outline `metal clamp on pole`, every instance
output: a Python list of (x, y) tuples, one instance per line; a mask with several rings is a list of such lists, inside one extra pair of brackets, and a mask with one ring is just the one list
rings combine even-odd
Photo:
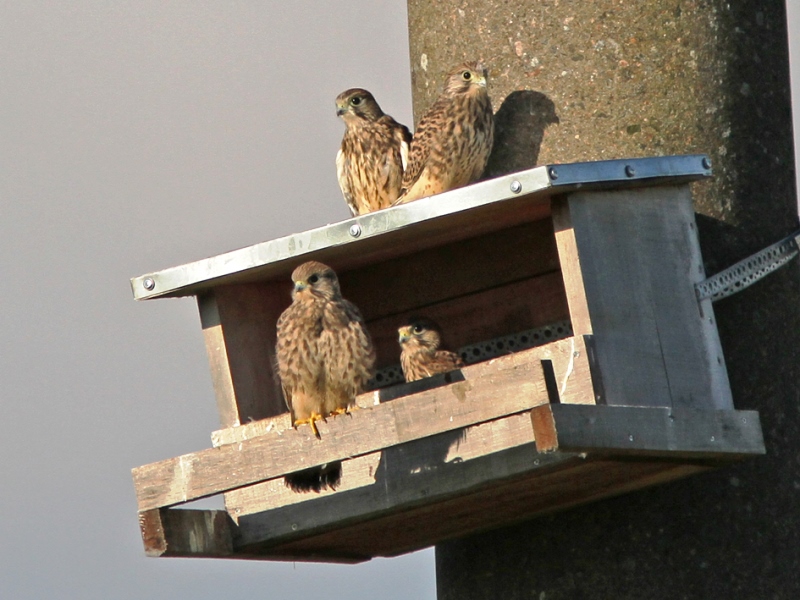
[(713, 302), (741, 291), (787, 263), (800, 252), (800, 229), (789, 236), (772, 245), (695, 285), (695, 289), (699, 300), (710, 298)]

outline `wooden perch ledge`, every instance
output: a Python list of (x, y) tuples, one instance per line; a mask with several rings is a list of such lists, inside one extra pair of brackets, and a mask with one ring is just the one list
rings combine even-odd
[(319, 427), (323, 440), (317, 440), (307, 428), (270, 432), (252, 439), (177, 457), (134, 469), (133, 474), (140, 511), (170, 506), (225, 492), (310, 467), (357, 456), (418, 439), (524, 411), (549, 402), (541, 364), (515, 365), (472, 380), (462, 381), (379, 405), (353, 411), (350, 415), (332, 419)]

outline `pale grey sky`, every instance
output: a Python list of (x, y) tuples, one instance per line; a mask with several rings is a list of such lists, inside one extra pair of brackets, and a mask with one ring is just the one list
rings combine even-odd
[[(133, 302), (128, 278), (348, 217), (337, 186), (333, 160), (343, 130), (332, 101), (339, 92), (354, 85), (372, 90), (385, 110), (404, 123), (412, 124), (405, 4), (402, 0), (343, 2), (166, 2), (160, 1), (0, 2), (0, 349), (0, 416), (4, 431), (0, 443), (4, 463), (0, 473), (0, 597), (12, 599), (234, 599), (239, 598), (434, 599), (433, 551), (355, 566), (145, 558), (139, 535), (130, 468), (207, 447), (218, 421), (196, 309), (192, 299)], [(800, 40), (794, 39), (794, 96), (800, 98)], [(800, 6), (790, 0), (791, 28), (800, 24)]]
[(411, 122), (410, 82), (405, 2), (165, 2), (161, 0), (44, 2), (0, 2), (0, 281), (0, 346), (1, 453), (5, 458), (0, 473), (0, 599), (166, 599), (435, 598), (432, 551), (356, 566), (146, 558), (142, 551), (130, 468), (210, 446), (210, 434), (219, 425), (195, 303), (190, 299), (134, 303), (128, 282), (130, 277), (349, 217), (336, 183), (334, 158), (344, 126), (335, 115), (334, 96), (348, 87), (367, 86), (400, 121)]

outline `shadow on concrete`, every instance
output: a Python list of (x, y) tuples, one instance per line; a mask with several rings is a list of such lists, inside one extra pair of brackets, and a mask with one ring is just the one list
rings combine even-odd
[(545, 131), (548, 125), (559, 123), (554, 104), (547, 96), (539, 92), (528, 90), (517, 90), (507, 96), (495, 115), (495, 125), (494, 144), (487, 167), (483, 175), (484, 179), (491, 178), (535, 167), (537, 163)]

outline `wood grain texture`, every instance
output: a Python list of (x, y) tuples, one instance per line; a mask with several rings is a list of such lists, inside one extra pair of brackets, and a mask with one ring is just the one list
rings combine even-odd
[(134, 469), (133, 474), (140, 510), (170, 506), (242, 487), (309, 467), (365, 454), (402, 443), (523, 411), (548, 401), (541, 364), (529, 363), (515, 366), (469, 381), (463, 381), (377, 406), (362, 409), (320, 425), (321, 442), (306, 428), (285, 431), (186, 455)]
[(360, 308), (368, 323), (383, 317), (402, 314), (436, 303), (519, 281), (557, 270), (558, 262), (550, 219), (543, 219), (532, 223), (527, 223), (418, 252), (403, 257), (344, 272), (339, 276), (343, 294)]
[[(470, 380), (529, 363), (538, 363), (544, 360), (552, 361), (559, 388), (561, 403), (593, 404), (594, 400), (591, 378), (591, 337), (579, 336), (553, 342), (466, 367), (460, 371), (463, 380)], [(287, 412), (281, 415), (215, 431), (211, 436), (214, 447), (242, 442), (270, 433), (277, 434), (292, 428)], [(369, 408), (382, 402), (448, 384), (443, 375), (418, 382), (397, 385), (390, 388), (359, 395), (355, 403), (361, 408)]]
[[(460, 463), (525, 444), (531, 444), (534, 440), (530, 419), (527, 413), (521, 413), (404, 444), (402, 449), (394, 448), (343, 461), (342, 485), (334, 492), (327, 491), (316, 494), (296, 494), (286, 488), (281, 479), (260, 483), (225, 494), (226, 508), (235, 520), (247, 515), (305, 502), (314, 502), (324, 496), (330, 496), (369, 486), (369, 490), (359, 492), (358, 501), (348, 501), (344, 506), (356, 511), (373, 504), (384, 506), (387, 501), (386, 495), (389, 490), (398, 486), (409, 489), (406, 483), (393, 483), (396, 477), (439, 469), (444, 465)], [(326, 508), (323, 517), (330, 523), (335, 523), (343, 515)], [(415, 491), (415, 499), (423, 492)]]
[[(275, 520), (262, 513), (241, 519), (241, 534), (235, 549), (253, 555), (261, 553), (266, 557), (303, 559), (304, 555), (316, 555), (322, 550), (329, 556), (394, 556), (423, 548), (442, 541), (514, 523), (581, 504), (620, 494), (706, 470), (708, 466), (691, 464), (685, 465), (656, 461), (595, 461), (564, 454), (537, 455), (530, 446), (520, 446), (496, 455), (453, 466), (450, 475), (440, 472), (420, 474), (416, 481), (406, 480), (413, 490), (429, 492), (424, 502), (409, 503), (405, 509), (376, 511), (370, 519), (355, 522), (342, 519), (338, 527), (316, 522), (315, 517), (325, 518), (320, 510), (308, 515), (315, 522), (309, 523), (308, 535), (274, 536), (270, 526)], [(302, 522), (300, 515), (282, 514), (279, 521)], [(346, 507), (343, 497), (336, 508)], [(351, 499), (350, 505), (357, 505), (356, 499)]]
[(224, 493), (225, 508), (235, 522), (242, 516), (279, 507), (311, 501), (335, 494), (340, 494), (361, 487), (374, 484), (376, 480), (376, 474), (380, 464), (382, 452), (378, 451), (342, 461), (341, 481), (335, 491), (327, 488), (317, 493), (308, 494), (295, 492), (286, 486), (284, 478), (280, 477)]
[(276, 324), (278, 317), (291, 301), (289, 284), (248, 284), (242, 285), (221, 286), (197, 299), (217, 403), (222, 426), (230, 426), (283, 413), (286, 408), (275, 369), (275, 358)]
[(575, 235), (599, 364), (608, 404), (622, 405), (677, 406), (711, 409), (732, 409), (732, 400), (716, 331), (706, 321), (714, 315), (701, 313), (693, 286), (703, 275), (691, 198), (687, 185), (669, 187), (657, 187), (630, 191), (575, 193), (568, 197), (570, 217)]
[[(578, 337), (555, 342), (490, 361), (464, 368), (460, 373), (466, 382), (512, 366), (533, 362), (550, 361), (553, 367), (560, 403), (592, 404), (595, 400), (594, 384), (591, 378), (589, 339)], [(287, 489), (280, 478), (226, 492), (224, 504), (233, 518), (291, 504), (312, 500), (320, 496), (299, 495)], [(466, 460), (466, 456), (475, 457), (477, 452), (488, 454), (516, 445), (533, 442), (533, 436), (521, 437), (518, 429), (499, 438), (497, 431), (516, 421), (509, 417), (465, 429), (457, 446), (460, 453), (458, 460)], [(271, 432), (278, 432), (291, 428), (288, 417), (268, 419), (215, 432), (212, 437), (215, 446), (238, 442)], [(335, 493), (375, 484), (376, 465), (382, 454), (378, 452), (343, 462), (342, 486)], [(357, 400), (362, 407), (373, 406), (378, 399), (401, 397), (413, 390), (446, 385), (444, 375), (424, 381), (401, 385), (372, 394), (361, 395)], [(321, 492), (329, 496), (333, 492)], [(430, 455), (436, 454), (428, 449)]]
[(592, 333), (592, 325), (587, 302), (583, 279), (580, 257), (570, 214), (569, 202), (566, 196), (557, 196), (552, 199), (551, 204), (552, 221), (559, 260), (573, 331), (576, 335), (586, 335)]
[(235, 526), (225, 511), (213, 510), (178, 510), (154, 509), (140, 513), (139, 519), (146, 555), (156, 557), (178, 557), (183, 556), (220, 558), (233, 556), (233, 539)]
[[(455, 538), (690, 475), (764, 451), (757, 413), (750, 411), (716, 411), (664, 408), (544, 404), (528, 411), (422, 438), (385, 449), (369, 484), (335, 493), (239, 516), (238, 524), (211, 511), (158, 510), (142, 512), (144, 542), (152, 555), (175, 556), (208, 556), (340, 562), (353, 562), (377, 556), (393, 556)], [(536, 441), (548, 439), (550, 447), (543, 453), (537, 450)]]
[[(651, 486), (707, 470), (708, 465), (647, 461), (584, 460), (574, 455), (554, 454), (536, 457), (529, 446), (520, 446), (491, 457), (484, 457), (472, 462), (450, 464), (451, 473), (443, 475), (445, 481), (460, 490), (454, 496), (452, 487), (442, 496), (442, 474), (439, 470), (405, 477), (407, 493), (428, 491), (426, 502), (411, 503), (405, 510), (390, 510), (385, 504), (364, 520), (364, 512), (375, 507), (362, 507), (361, 518), (343, 518), (343, 511), (356, 512), (360, 504), (358, 497), (341, 495), (328, 516), (318, 506), (314, 512), (298, 513), (296, 506), (242, 517), (239, 527), (229, 523), (229, 537), (218, 535), (222, 532), (213, 525), (219, 511), (160, 509), (160, 514), (172, 524), (157, 540), (168, 551), (149, 555), (349, 563), (365, 561), (377, 556), (394, 556), (420, 549), (445, 540), (511, 524), (581, 504)], [(278, 522), (299, 525), (300, 521), (308, 527), (294, 529), (289, 536), (277, 535), (271, 526)], [(186, 543), (189, 532), (216, 543), (205, 543), (200, 547)], [(331, 517), (336, 517), (338, 526), (330, 526)], [(198, 526), (206, 526), (206, 531), (198, 532)], [(491, 480), (476, 483), (488, 475)]]

